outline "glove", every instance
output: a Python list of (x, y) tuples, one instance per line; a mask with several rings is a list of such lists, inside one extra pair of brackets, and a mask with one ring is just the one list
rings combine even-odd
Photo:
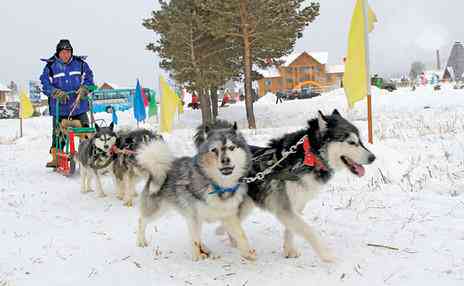
[(56, 98), (60, 103), (66, 103), (69, 98), (68, 94), (64, 91), (59, 89), (54, 89), (52, 93), (52, 96)]

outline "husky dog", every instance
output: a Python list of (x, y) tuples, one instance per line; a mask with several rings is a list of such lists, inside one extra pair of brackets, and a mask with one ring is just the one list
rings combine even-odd
[(92, 138), (80, 142), (77, 155), (77, 160), (78, 158), (81, 180), (81, 192), (86, 193), (92, 191), (91, 186), (92, 177), (95, 176), (96, 180), (96, 186), (97, 192), (100, 197), (104, 197), (106, 195), (103, 191), (100, 179), (100, 175), (109, 171), (114, 160), (113, 151), (113, 146), (116, 142), (117, 136), (113, 129), (115, 128), (112, 122), (108, 127), (100, 127), (95, 123), (96, 132)]
[(144, 177), (148, 177), (148, 173), (139, 165), (136, 159), (136, 155), (139, 150), (139, 148), (154, 140), (163, 140), (162, 136), (146, 129), (131, 130), (133, 131), (126, 130), (117, 132), (116, 148), (114, 149), (115, 158), (112, 169), (117, 188), (117, 198), (123, 200), (125, 206), (132, 206), (132, 199), (136, 196), (135, 185), (138, 180)]
[[(360, 177), (364, 175), (366, 169), (361, 165), (372, 163), (376, 157), (363, 145), (357, 128), (341, 116), (339, 112), (335, 109), (331, 115), (325, 116), (319, 111), (318, 117), (308, 121), (308, 126), (304, 129), (285, 135), (278, 139), (271, 140), (268, 147), (260, 147), (250, 146), (253, 153), (253, 164), (251, 177), (263, 171), (276, 164), (284, 152), (288, 151), (292, 146), (296, 146), (296, 152), (291, 154), (280, 162), (264, 180), (257, 180), (248, 183), (248, 194), (258, 207), (275, 215), (285, 228), (283, 248), (285, 257), (294, 258), (300, 255), (294, 244), (294, 234), (298, 234), (308, 241), (322, 260), (328, 262), (336, 260), (321, 241), (316, 233), (300, 216), (306, 205), (332, 177), (335, 171), (346, 169)], [(243, 220), (250, 213), (252, 204), (240, 205), (240, 216)], [(196, 145), (200, 143), (206, 138), (201, 132), (197, 131), (195, 138)], [(222, 122), (220, 128), (225, 128)], [(296, 143), (303, 140), (301, 144)]]
[(248, 173), (251, 163), (251, 155), (247, 144), (235, 125), (230, 128), (212, 130), (205, 139), (203, 143), (199, 145), (197, 155), (193, 157), (182, 157), (174, 160), (166, 145), (160, 141), (155, 141), (142, 149), (137, 156), (139, 163), (151, 173), (149, 178), (141, 195), (141, 203), (139, 223), (137, 237), (137, 245), (141, 247), (147, 246), (145, 231), (148, 222), (159, 218), (169, 206), (176, 209), (186, 220), (191, 237), (193, 260), (203, 259), (213, 255), (201, 241), (201, 227), (204, 222), (220, 221), (236, 241), (241, 254), (244, 258), (252, 260), (256, 259), (256, 253), (250, 246), (240, 223), (238, 209), (246, 195), (247, 185), (239, 182), (240, 178)]

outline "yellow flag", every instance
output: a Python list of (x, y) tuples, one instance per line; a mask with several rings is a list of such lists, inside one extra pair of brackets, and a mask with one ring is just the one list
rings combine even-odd
[[(366, 40), (364, 29), (365, 22), (364, 20), (363, 5), (367, 5), (366, 0), (357, 0), (355, 8), (353, 13), (349, 35), (348, 50), (345, 65), (345, 70), (343, 80), (344, 87), (349, 106), (353, 107), (356, 102), (361, 100), (367, 96), (367, 83), (369, 80), (367, 77), (366, 54)], [(368, 31), (371, 32), (374, 27), (374, 23), (377, 22), (377, 18), (372, 9), (368, 6)]]
[(161, 97), (161, 105), (160, 132), (171, 132), (172, 130), (173, 121), (176, 112), (180, 105), (181, 105), (179, 97), (176, 94), (167, 83), (161, 75), (160, 79)]
[(31, 102), (26, 91), (24, 90), (23, 89), (20, 93), (20, 105), (21, 115), (20, 113), (21, 118), (28, 118), (32, 116), (33, 114), (33, 107)]

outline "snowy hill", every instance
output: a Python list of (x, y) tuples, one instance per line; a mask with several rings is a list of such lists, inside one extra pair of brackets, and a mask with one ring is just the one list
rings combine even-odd
[[(271, 216), (258, 210), (243, 224), (251, 244), (257, 250), (258, 258), (256, 262), (243, 261), (225, 239), (214, 234), (215, 225), (205, 226), (203, 234), (204, 241), (216, 253), (221, 255), (220, 259), (191, 262), (189, 238), (184, 221), (172, 212), (147, 230), (148, 248), (136, 248), (135, 236), (138, 207), (126, 208), (115, 196), (115, 189), (110, 178), (104, 180), (104, 189), (109, 197), (98, 198), (95, 193), (80, 194), (79, 175), (66, 178), (44, 168), (50, 141), (51, 117), (25, 119), (24, 137), (17, 140), (18, 120), (0, 120), (0, 285), (269, 285), (464, 285), (464, 91), (445, 86), (439, 91), (433, 91), (431, 87), (422, 87), (413, 92), (403, 89), (391, 93), (381, 90), (374, 90), (374, 145), (368, 146), (379, 159), (367, 168), (364, 178), (356, 178), (347, 173), (339, 174), (317, 198), (309, 203), (304, 214), (305, 220), (317, 230), (338, 258), (335, 264), (324, 264), (316, 256), (309, 245), (299, 238), (295, 241), (303, 256), (296, 259), (283, 259), (282, 254), (282, 226)], [(221, 118), (237, 121), (250, 144), (264, 145), (269, 139), (300, 128), (319, 110), (330, 113), (334, 107), (361, 129), (365, 142), (367, 136), (366, 107), (360, 102), (353, 111), (347, 109), (343, 91), (337, 90), (312, 99), (289, 101), (276, 105), (273, 98), (263, 98), (254, 106), (258, 127), (257, 133), (246, 130), (245, 108), (241, 102), (219, 110)], [(195, 154), (191, 136), (202, 118), (199, 111), (187, 110), (176, 123), (176, 130), (165, 137), (177, 156)], [(120, 122), (134, 126), (130, 113), (120, 114)], [(98, 113), (97, 118), (111, 118)]]

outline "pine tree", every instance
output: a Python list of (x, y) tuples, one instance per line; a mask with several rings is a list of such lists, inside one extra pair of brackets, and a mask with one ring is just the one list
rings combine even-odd
[(253, 110), (252, 87), (252, 65), (265, 66), (290, 52), (293, 48), (297, 38), (301, 38), (303, 29), (319, 15), (319, 4), (311, 2), (309, 6), (303, 7), (304, 0), (196, 0), (198, 5), (205, 11), (207, 16), (204, 20), (204, 24), (215, 38), (226, 39), (233, 48), (239, 47), (237, 51), (238, 57), (241, 61), (244, 79), (246, 110), (249, 128), (256, 128), (256, 124)]
[(210, 92), (231, 78), (238, 75), (238, 66), (233, 64), (235, 55), (231, 51), (232, 44), (226, 39), (212, 36), (205, 25), (204, 19), (208, 16), (206, 11), (201, 9), (194, 0), (171, 0), (170, 2), (160, 1), (161, 9), (152, 13), (152, 17), (144, 20), (143, 24), (147, 29), (152, 30), (158, 34), (159, 38), (156, 43), (150, 43), (146, 48), (157, 53), (161, 59), (160, 66), (169, 72), (174, 79), (191, 91), (199, 95), (203, 124), (211, 122), (214, 118), (211, 106)]

